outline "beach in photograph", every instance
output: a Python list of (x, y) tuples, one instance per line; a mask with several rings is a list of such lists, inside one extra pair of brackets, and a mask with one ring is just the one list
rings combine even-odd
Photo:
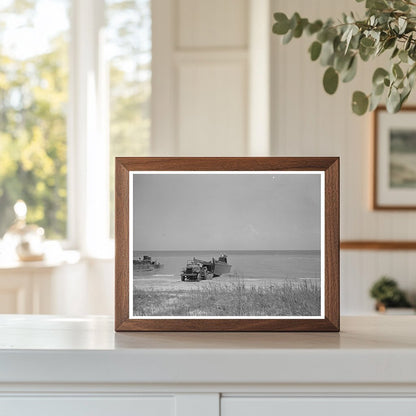
[(133, 310), (134, 316), (309, 316), (320, 315), (321, 290), (320, 285), (320, 251), (281, 252), (236, 252), (229, 255), (228, 260), (232, 267), (230, 273), (200, 281), (181, 281), (181, 273), (189, 259), (198, 258), (208, 259), (215, 257), (215, 253), (207, 252), (188, 253), (184, 252), (163, 253), (151, 252), (145, 254), (161, 263), (160, 268), (149, 271), (141, 270), (133, 267), (133, 291), (134, 295)]

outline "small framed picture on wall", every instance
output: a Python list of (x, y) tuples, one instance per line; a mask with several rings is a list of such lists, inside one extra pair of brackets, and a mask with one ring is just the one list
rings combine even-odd
[(373, 208), (377, 210), (416, 210), (416, 107), (405, 107), (399, 113), (393, 114), (388, 113), (385, 107), (380, 107), (374, 113), (374, 132), (373, 155), (374, 172), (373, 179)]

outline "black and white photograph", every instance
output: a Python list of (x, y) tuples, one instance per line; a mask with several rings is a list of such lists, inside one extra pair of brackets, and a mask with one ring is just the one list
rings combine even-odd
[(130, 318), (221, 318), (240, 317), (319, 318), (324, 316), (323, 290), (324, 286), (323, 254), (324, 250), (323, 230), (324, 226), (324, 173), (316, 171), (280, 172), (152, 172), (130, 172)]

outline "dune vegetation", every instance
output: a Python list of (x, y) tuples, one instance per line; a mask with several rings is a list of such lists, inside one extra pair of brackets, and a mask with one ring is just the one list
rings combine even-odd
[(205, 281), (187, 290), (164, 290), (153, 288), (142, 289), (135, 287), (133, 307), (135, 316), (315, 316), (320, 315), (320, 281), (316, 279), (280, 281), (265, 284), (258, 286), (249, 284), (242, 279), (236, 279), (228, 282), (210, 281)]

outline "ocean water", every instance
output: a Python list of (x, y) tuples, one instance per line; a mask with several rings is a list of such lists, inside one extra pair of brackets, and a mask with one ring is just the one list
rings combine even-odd
[[(319, 279), (321, 266), (320, 255), (320, 251), (224, 251), (228, 256), (228, 263), (232, 265), (230, 274), (252, 279), (277, 279), (281, 280), (290, 279), (301, 279), (310, 278)], [(156, 260), (163, 264), (162, 268), (151, 271), (138, 272), (134, 271), (135, 275), (158, 276), (170, 276), (179, 277), (182, 270), (186, 265), (187, 261), (195, 257), (202, 260), (210, 261), (213, 257), (217, 259), (221, 252), (199, 251), (169, 251), (150, 251), (145, 252), (137, 251), (133, 251), (133, 258), (136, 259), (145, 255), (150, 255), (152, 260)]]

